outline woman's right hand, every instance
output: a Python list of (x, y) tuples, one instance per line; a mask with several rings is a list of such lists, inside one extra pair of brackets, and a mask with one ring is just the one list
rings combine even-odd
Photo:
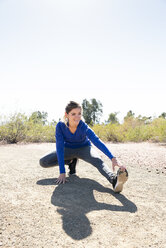
[(60, 174), (60, 175), (56, 181), (57, 185), (58, 184), (64, 183), (63, 184), (67, 181), (66, 179), (66, 175), (67, 174), (64, 173)]
[(117, 160), (114, 156), (114, 158), (112, 158), (112, 167), (114, 172), (115, 170), (115, 166), (119, 167), (122, 171), (125, 171), (126, 169), (127, 168), (123, 166), (118, 164)]

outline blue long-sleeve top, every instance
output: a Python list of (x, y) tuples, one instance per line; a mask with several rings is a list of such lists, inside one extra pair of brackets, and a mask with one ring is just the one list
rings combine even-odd
[(80, 121), (75, 132), (73, 133), (70, 131), (68, 125), (61, 121), (57, 123), (56, 128), (55, 136), (56, 138), (56, 148), (58, 160), (60, 171), (60, 173), (65, 173), (64, 158), (64, 147), (73, 148), (73, 149), (78, 148), (80, 148), (86, 146), (91, 146), (91, 142), (107, 156), (111, 159), (114, 157), (109, 150), (105, 145), (93, 131), (88, 125), (81, 120)]

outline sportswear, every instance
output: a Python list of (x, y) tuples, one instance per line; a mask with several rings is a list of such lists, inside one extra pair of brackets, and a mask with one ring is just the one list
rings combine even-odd
[(91, 142), (107, 156), (111, 159), (114, 157), (112, 154), (105, 145), (93, 131), (86, 123), (81, 120), (80, 121), (74, 134), (69, 130), (69, 124), (65, 125), (65, 123), (60, 121), (57, 123), (56, 128), (55, 136), (56, 140), (56, 149), (58, 160), (60, 171), (60, 173), (65, 173), (64, 158), (64, 149), (65, 147), (73, 149), (80, 148), (86, 146), (91, 146)]

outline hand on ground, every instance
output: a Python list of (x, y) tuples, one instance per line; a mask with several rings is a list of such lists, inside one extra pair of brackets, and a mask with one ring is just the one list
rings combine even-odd
[(66, 179), (66, 175), (67, 174), (64, 173), (60, 174), (60, 175), (56, 181), (57, 185), (58, 184), (64, 183), (63, 184), (67, 181)]

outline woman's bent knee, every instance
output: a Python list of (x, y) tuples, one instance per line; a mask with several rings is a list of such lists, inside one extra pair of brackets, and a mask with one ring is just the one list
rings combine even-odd
[(47, 166), (47, 165), (44, 159), (42, 157), (39, 161), (40, 166), (44, 167), (45, 169)]

